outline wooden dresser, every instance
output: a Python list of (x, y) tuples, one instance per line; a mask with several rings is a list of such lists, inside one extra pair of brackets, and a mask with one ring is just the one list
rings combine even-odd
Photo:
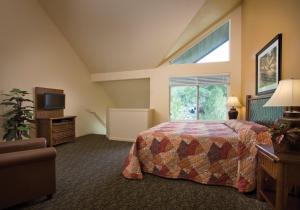
[(279, 155), (274, 155), (273, 147), (262, 145), (256, 145), (258, 152), (258, 162), (257, 185), (257, 198), (260, 200), (265, 200), (271, 205), (273, 209), (278, 210), (287, 210), (300, 209), (300, 201), (299, 194), (297, 197), (295, 192), (296, 186), (300, 186), (300, 154), (291, 154), (283, 153)]
[(47, 140), (47, 145), (52, 146), (67, 142), (74, 141), (75, 139), (75, 120), (76, 116), (64, 116), (64, 108), (52, 109), (45, 109), (43, 106), (43, 95), (47, 93), (64, 94), (64, 91), (60, 89), (47, 88), (41, 87), (35, 87), (35, 117), (37, 124), (37, 137), (45, 137)]
[(52, 146), (67, 142), (74, 141), (75, 137), (75, 120), (76, 116), (65, 116), (63, 117), (48, 118), (42, 119), (37, 119), (38, 123), (38, 134), (37, 132), (38, 137), (46, 137), (48, 146)]

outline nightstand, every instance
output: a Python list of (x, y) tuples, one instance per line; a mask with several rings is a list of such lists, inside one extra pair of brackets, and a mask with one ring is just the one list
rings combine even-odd
[(290, 189), (296, 186), (300, 186), (300, 155), (284, 153), (277, 155), (274, 154), (273, 146), (260, 145), (256, 145), (258, 151), (257, 186), (257, 198), (260, 200), (265, 200), (271, 205), (273, 209), (278, 210), (285, 210), (300, 209), (300, 198), (290, 194)]

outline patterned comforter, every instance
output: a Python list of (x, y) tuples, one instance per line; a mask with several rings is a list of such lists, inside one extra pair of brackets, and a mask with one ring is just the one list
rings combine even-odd
[(254, 123), (243, 121), (230, 120), (223, 123), (202, 123), (198, 121), (170, 122), (163, 123), (139, 134), (136, 141), (133, 145), (127, 158), (124, 165), (123, 176), (129, 179), (143, 179), (143, 172), (151, 173), (162, 177), (186, 179), (205, 184), (232, 186), (236, 188), (241, 192), (249, 192), (255, 188), (256, 150), (255, 143), (271, 144), (270, 136), (267, 131), (266, 127)]

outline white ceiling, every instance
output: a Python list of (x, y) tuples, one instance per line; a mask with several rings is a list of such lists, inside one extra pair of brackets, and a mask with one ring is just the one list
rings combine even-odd
[(156, 67), (163, 59), (173, 46), (187, 26), (206, 0), (40, 0), (42, 5), (69, 41), (76, 52), (84, 61), (88, 67), (91, 73), (100, 72), (106, 72), (147, 69)]

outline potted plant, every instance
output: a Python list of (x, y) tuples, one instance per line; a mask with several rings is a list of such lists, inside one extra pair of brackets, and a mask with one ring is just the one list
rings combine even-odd
[(295, 127), (291, 127), (289, 123), (276, 122), (269, 130), (269, 131), (272, 137), (273, 147), (276, 154), (280, 153), (289, 152), (300, 152), (300, 128)]
[(30, 138), (29, 133), (31, 127), (31, 123), (34, 123), (33, 116), (33, 101), (25, 97), (29, 94), (29, 92), (14, 88), (7, 94), (2, 94), (8, 98), (3, 100), (0, 104), (9, 107), (8, 111), (2, 115), (4, 119), (3, 127), (5, 132), (3, 139), (8, 141), (13, 140), (20, 140), (24, 138)]

